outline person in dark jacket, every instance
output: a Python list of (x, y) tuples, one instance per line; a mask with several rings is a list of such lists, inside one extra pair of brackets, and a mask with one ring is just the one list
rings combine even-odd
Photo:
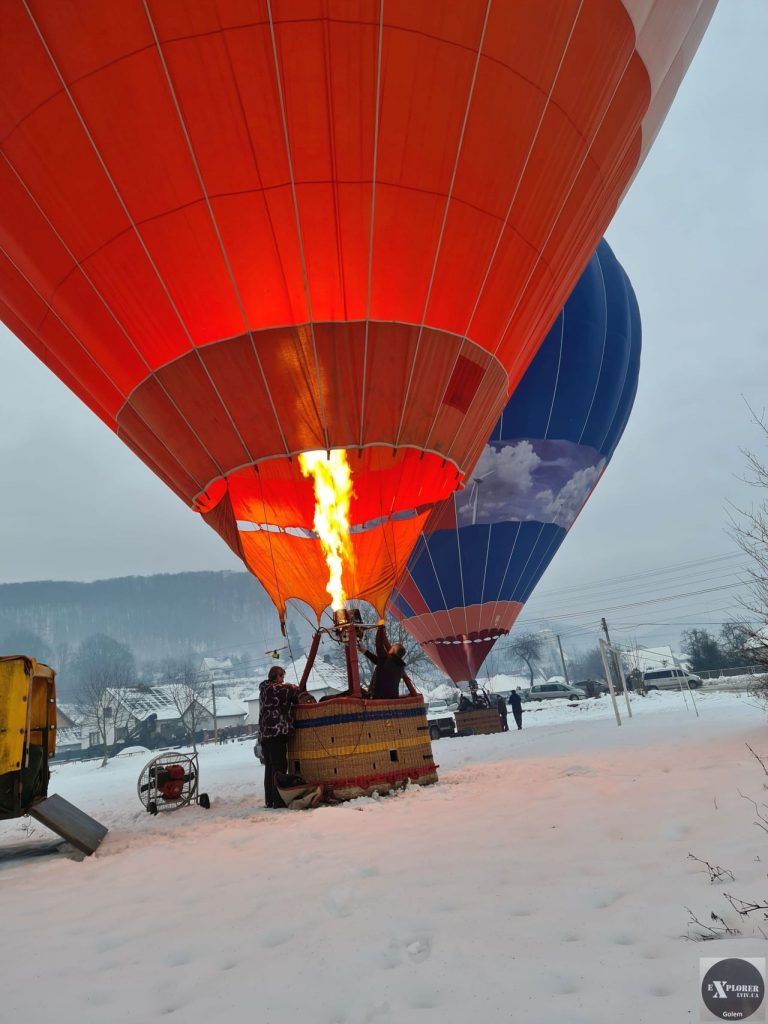
[(509, 695), (508, 702), (516, 722), (518, 731), (522, 729), (522, 702), (519, 694), (514, 688)]
[(498, 695), (496, 699), (498, 712), (501, 719), (502, 731), (509, 731), (507, 705), (502, 695)]
[(492, 705), (491, 700), (485, 690), (480, 689), (476, 680), (469, 680), (469, 686), (472, 705), (476, 709), (490, 709)]
[(369, 690), (369, 696), (373, 699), (389, 700), (399, 697), (400, 684), (405, 674), (405, 662), (403, 657), (405, 650), (402, 644), (394, 644), (387, 649), (385, 641), (385, 630), (384, 621), (380, 619), (376, 635), (376, 654), (372, 653), (360, 644), (360, 650), (375, 666)]
[(279, 666), (273, 666), (269, 671), (268, 678), (259, 685), (259, 734), (264, 762), (264, 785), (266, 807), (275, 809), (286, 806), (277, 789), (274, 778), (276, 772), (287, 772), (287, 745), (289, 735), (293, 728), (293, 710), (299, 696), (299, 688), (284, 682), (285, 670)]

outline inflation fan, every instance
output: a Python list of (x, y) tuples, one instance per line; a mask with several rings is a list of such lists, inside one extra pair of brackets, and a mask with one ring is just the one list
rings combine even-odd
[(195, 802), (207, 810), (210, 806), (210, 800), (207, 793), (199, 793), (199, 772), (198, 755), (172, 751), (162, 753), (151, 760), (143, 769), (139, 777), (137, 788), (139, 799), (147, 811), (152, 814), (175, 810)]

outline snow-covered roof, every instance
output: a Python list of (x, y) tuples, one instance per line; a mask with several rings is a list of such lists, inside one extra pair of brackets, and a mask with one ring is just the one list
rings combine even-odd
[[(307, 689), (310, 693), (320, 691), (324, 692), (330, 689), (340, 692), (346, 691), (348, 687), (346, 672), (318, 658), (315, 662), (308, 680)], [(294, 661), (281, 662), (274, 662), (285, 669), (287, 682), (297, 684), (301, 679), (307, 663), (307, 655), (302, 655)], [(250, 694), (243, 699), (249, 701), (259, 700), (258, 683)]]
[(647, 671), (671, 667), (687, 668), (690, 660), (682, 653), (674, 652), (670, 646), (663, 645), (655, 648), (637, 648), (637, 654), (640, 670)]
[(80, 724), (83, 720), (83, 714), (81, 710), (77, 705), (69, 703), (62, 703), (57, 701), (57, 717), (60, 721), (62, 716), (66, 718), (75, 725)]
[[(248, 712), (247, 706), (244, 702), (230, 698), (226, 696), (216, 695), (216, 712), (217, 718), (245, 716)], [(213, 703), (210, 696), (199, 699), (199, 703), (212, 715), (213, 713)]]
[(230, 658), (220, 659), (209, 657), (202, 658), (201, 670), (207, 672), (216, 670), (229, 671), (233, 670), (233, 664)]
[(179, 712), (178, 708), (174, 703), (159, 706), (155, 711), (149, 713), (157, 715), (157, 722), (163, 721), (166, 722), (180, 720), (181, 716)]
[(75, 747), (80, 748), (82, 745), (82, 737), (80, 727), (62, 727), (56, 729), (56, 745), (59, 750), (68, 747)]
[(121, 691), (116, 697), (131, 714), (140, 721), (145, 720), (149, 715), (156, 714), (158, 718), (167, 720), (179, 717), (179, 712), (173, 700), (171, 688), (159, 686), (151, 687), (129, 688)]
[(459, 695), (457, 687), (451, 683), (442, 683), (433, 688), (429, 693), (424, 693), (425, 700), (449, 700), (458, 699)]

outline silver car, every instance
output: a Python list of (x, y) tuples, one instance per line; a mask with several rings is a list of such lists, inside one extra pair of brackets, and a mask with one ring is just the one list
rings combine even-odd
[(586, 699), (586, 693), (582, 690), (576, 688), (563, 683), (546, 683), (531, 687), (527, 695), (528, 701), (539, 701), (555, 699), (564, 699), (575, 701)]

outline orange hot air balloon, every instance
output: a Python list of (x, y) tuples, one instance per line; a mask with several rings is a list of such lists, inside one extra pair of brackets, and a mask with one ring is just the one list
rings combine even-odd
[(297, 453), (345, 448), (352, 474), (350, 558), (344, 569), (346, 592), (382, 609), (434, 502), (447, 496), (473, 467), (492, 426), (594, 249), (667, 111), (712, 13), (714, 0), (301, 0), (67, 0), (0, 0), (3, 30), (0, 40), (0, 315), (7, 325), (187, 503), (200, 512), (262, 581), (282, 614), (288, 597), (302, 598), (319, 614), (328, 602), (326, 560), (314, 527), (313, 481), (302, 473)]

